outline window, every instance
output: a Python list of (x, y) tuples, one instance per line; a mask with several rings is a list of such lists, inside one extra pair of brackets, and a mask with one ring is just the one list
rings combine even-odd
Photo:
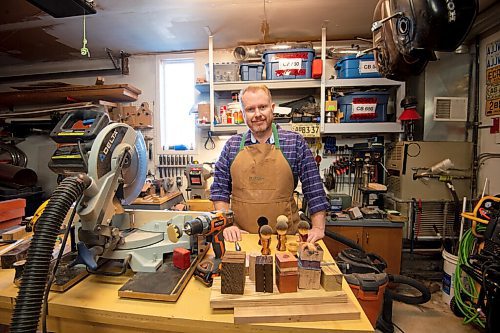
[(160, 143), (164, 150), (169, 150), (173, 146), (184, 145), (189, 149), (195, 149), (195, 130), (194, 117), (190, 112), (193, 106), (195, 94), (194, 85), (195, 71), (193, 59), (180, 59), (160, 58), (159, 69), (160, 116)]

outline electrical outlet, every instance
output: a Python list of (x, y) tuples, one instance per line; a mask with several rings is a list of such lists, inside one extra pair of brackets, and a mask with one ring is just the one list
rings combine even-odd
[(176, 182), (177, 186), (178, 187), (182, 186), (182, 178), (181, 176), (177, 176), (176, 178)]

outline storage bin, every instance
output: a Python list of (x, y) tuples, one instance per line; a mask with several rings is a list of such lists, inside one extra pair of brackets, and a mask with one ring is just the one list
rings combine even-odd
[(312, 64), (315, 54), (313, 49), (289, 49), (287, 50), (272, 50), (263, 52), (263, 62), (265, 63), (266, 73), (266, 80), (272, 80), (297, 79), (304, 79), (311, 78), (312, 72)]
[(337, 72), (337, 78), (341, 79), (358, 78), (376, 78), (381, 77), (380, 73), (377, 71), (373, 54), (366, 54), (356, 59), (356, 55), (350, 55), (342, 58), (336, 63), (334, 67)]
[[(214, 77), (213, 75), (214, 82), (222, 82), (235, 81), (239, 81), (239, 67), (238, 63), (214, 63)], [(210, 77), (210, 71), (209, 64), (205, 64), (206, 80), (209, 81)]]
[(338, 104), (338, 108), (343, 114), (343, 118), (341, 119), (341, 123), (365, 122), (382, 122), (386, 121), (387, 105), (389, 97), (389, 92), (353, 92), (337, 98)]
[(255, 81), (262, 80), (262, 77), (264, 66), (263, 64), (247, 63), (245, 64), (241, 64), (240, 67), (240, 71), (241, 81)]

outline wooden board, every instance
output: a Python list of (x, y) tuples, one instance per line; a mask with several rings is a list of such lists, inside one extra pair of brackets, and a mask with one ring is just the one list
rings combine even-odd
[(6, 92), (0, 93), (0, 105), (6, 106), (44, 104), (57, 103), (65, 103), (69, 100), (73, 100), (82, 102), (87, 101), (96, 101), (103, 100), (111, 102), (135, 102), (142, 91), (128, 84), (115, 84), (113, 85), (96, 85), (77, 87), (65, 87), (41, 89), (29, 91), (22, 91)]
[(67, 253), (62, 256), (61, 261), (57, 270), (53, 283), (51, 287), (51, 291), (63, 292), (69, 289), (89, 275), (85, 267), (81, 265), (77, 265), (69, 268), (69, 264), (73, 262), (77, 255), (76, 253)]
[(234, 307), (234, 324), (260, 323), (301, 322), (326, 321), (349, 320), (360, 319), (360, 312), (355, 305), (350, 303), (330, 303), (312, 304), (305, 306), (288, 305), (278, 306), (241, 307)]
[(347, 294), (343, 291), (332, 291), (328, 292), (322, 289), (316, 290), (300, 290), (295, 293), (279, 293), (275, 285), (272, 293), (255, 292), (254, 282), (247, 277), (243, 295), (237, 295), (221, 294), (221, 282), (220, 277), (214, 278), (210, 299), (210, 304), (211, 308), (219, 309), (224, 308), (247, 307), (275, 306), (282, 305), (300, 305), (309, 304), (332, 303), (347, 303)]
[(25, 226), (17, 226), (11, 230), (5, 231), (7, 232), (2, 233), (2, 239), (5, 240), (18, 240), (23, 238), (27, 234)]
[(200, 260), (201, 256), (191, 255), (191, 265), (188, 269), (184, 270), (179, 269), (174, 266), (172, 260), (172, 253), (168, 253), (164, 263), (156, 272), (146, 273), (148, 272), (139, 272), (118, 290), (118, 294), (120, 297), (140, 299), (145, 299), (172, 302), (176, 302), (190, 279), (196, 266)]

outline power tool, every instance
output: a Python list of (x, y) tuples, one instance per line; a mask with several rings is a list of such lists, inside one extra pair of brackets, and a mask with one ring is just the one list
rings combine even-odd
[(211, 242), (215, 257), (210, 259), (206, 259), (199, 263), (196, 268), (194, 273), (194, 277), (209, 287), (213, 284), (213, 277), (219, 274), (221, 259), (225, 252), (225, 246), (223, 234), (223, 229), (233, 224), (233, 212), (229, 210), (227, 211), (218, 211), (208, 212), (184, 223), (183, 230), (173, 224), (168, 227), (168, 236), (171, 242), (175, 242), (185, 233), (190, 236), (196, 236), (200, 235), (206, 237), (206, 242)]

